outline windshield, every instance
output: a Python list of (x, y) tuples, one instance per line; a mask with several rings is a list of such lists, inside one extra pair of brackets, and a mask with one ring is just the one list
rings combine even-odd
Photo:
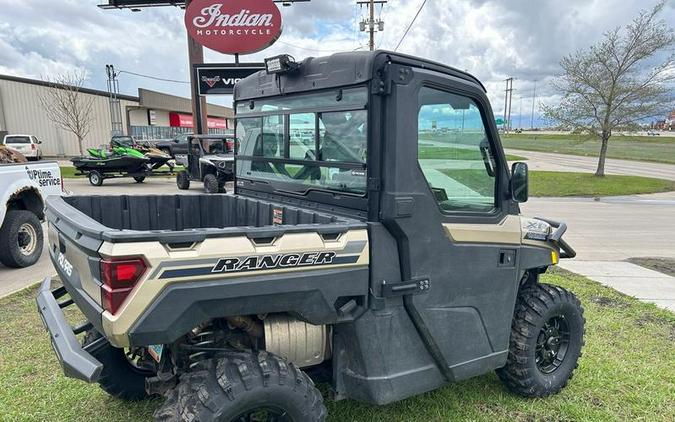
[(30, 137), (26, 136), (9, 136), (5, 138), (5, 144), (30, 144)]
[(128, 147), (133, 147), (134, 145), (134, 141), (132, 137), (130, 136), (120, 136), (118, 137), (114, 137), (113, 139), (113, 143), (119, 146)]
[(227, 150), (225, 147), (225, 143), (223, 139), (201, 139), (200, 142), (204, 152), (207, 155), (224, 154)]
[(241, 141), (238, 153), (237, 176), (244, 179), (262, 180), (271, 184), (274, 188), (303, 194), (313, 189), (335, 191), (362, 196), (366, 194), (367, 169), (366, 165), (367, 151), (367, 92), (365, 87), (360, 87), (278, 98), (263, 99), (237, 104), (237, 138)]

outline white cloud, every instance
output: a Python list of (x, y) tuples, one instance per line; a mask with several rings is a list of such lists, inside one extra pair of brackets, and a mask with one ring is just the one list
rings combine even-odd
[[(399, 50), (442, 62), (475, 74), (487, 87), (496, 115), (502, 113), (505, 77), (516, 77), (513, 110), (518, 111), (522, 95), (525, 110), (529, 112), (534, 81), (538, 81), (537, 92), (544, 102), (555, 98), (546, 82), (558, 71), (558, 62), (564, 55), (597, 41), (605, 31), (627, 23), (643, 8), (653, 7), (657, 0), (570, 0), (563, 2), (556, 0), (428, 0), (427, 4)], [(29, 77), (38, 77), (79, 67), (88, 69), (92, 87), (103, 89), (105, 85), (104, 64), (113, 63), (117, 68), (179, 80), (188, 80), (186, 37), (181, 9), (171, 7), (146, 10), (140, 13), (125, 11), (102, 11), (95, 6), (103, 0), (0, 0), (0, 72)], [(298, 59), (366, 47), (366, 35), (357, 31), (358, 22), (365, 13), (351, 0), (313, 0), (282, 8), (285, 22), (284, 33), (278, 43), (262, 53), (242, 57), (242, 61), (256, 61), (286, 51)], [(377, 47), (393, 50), (423, 0), (391, 0), (382, 13), (386, 32), (377, 35)], [(138, 86), (185, 95), (189, 94), (188, 86), (123, 76), (120, 83), (124, 92), (134, 94)], [(231, 57), (206, 50), (206, 61), (232, 61)], [(671, 1), (662, 18), (675, 23), (675, 2)]]

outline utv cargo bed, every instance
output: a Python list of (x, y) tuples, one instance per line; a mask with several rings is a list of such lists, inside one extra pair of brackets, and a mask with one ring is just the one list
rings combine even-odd
[[(50, 256), (65, 287), (73, 300), (99, 332), (105, 332), (114, 346), (169, 344), (198, 324), (223, 315), (254, 315), (270, 310), (301, 315), (308, 322), (318, 325), (353, 319), (364, 310), (369, 287), (369, 249), (366, 223), (341, 216), (241, 196), (211, 195), (170, 195), (166, 196), (76, 196), (65, 198), (48, 197), (47, 218), (50, 224)], [(124, 272), (134, 280), (121, 283), (111, 281), (118, 273), (110, 268), (116, 265), (135, 265), (135, 273)]]
[(321, 212), (237, 196), (185, 195), (167, 195), (163, 196), (75, 196), (64, 198), (50, 198), (47, 212), (49, 220), (53, 222), (65, 221), (78, 232), (98, 240), (112, 242), (133, 242), (154, 241), (178, 243), (183, 242), (198, 242), (210, 237), (239, 236), (244, 234), (250, 238), (274, 237), (281, 234), (314, 231), (323, 235), (338, 234), (349, 230), (366, 228), (366, 224), (357, 220)]

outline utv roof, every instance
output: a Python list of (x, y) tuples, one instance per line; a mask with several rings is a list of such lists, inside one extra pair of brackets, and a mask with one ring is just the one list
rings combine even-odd
[(383, 63), (390, 62), (415, 67), (425, 68), (469, 81), (481, 87), (485, 92), (485, 88), (479, 80), (468, 73), (440, 63), (394, 52), (378, 50), (371, 52), (345, 52), (322, 57), (309, 57), (301, 62), (299, 70), (288, 74), (283, 74), (281, 84), (277, 80), (275, 74), (268, 74), (263, 70), (256, 73), (244, 79), (235, 85), (234, 97), (235, 101), (293, 93), (353, 85), (366, 82), (373, 78), (374, 73)]
[(227, 130), (223, 133), (219, 134), (208, 134), (196, 135), (192, 134), (188, 135), (188, 138), (193, 139), (221, 139), (234, 136), (234, 131), (232, 130)]

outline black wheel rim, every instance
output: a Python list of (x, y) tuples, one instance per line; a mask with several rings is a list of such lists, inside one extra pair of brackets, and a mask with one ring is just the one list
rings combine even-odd
[(132, 371), (144, 376), (151, 376), (155, 374), (155, 371), (151, 369), (147, 362), (144, 366), (140, 358), (140, 356), (130, 350), (125, 348), (124, 353), (126, 359)]
[(550, 374), (557, 370), (563, 363), (570, 343), (570, 330), (568, 322), (564, 315), (557, 315), (548, 319), (541, 329), (537, 339), (535, 357), (537, 367), (543, 374)]
[(30, 223), (25, 223), (20, 226), (17, 237), (17, 242), (19, 249), (20, 253), (26, 256), (30, 256), (34, 253), (37, 246), (37, 234), (36, 230)]
[(234, 422), (294, 422), (292, 420), (285, 410), (279, 408), (266, 406), (263, 406), (248, 410), (232, 420)]

